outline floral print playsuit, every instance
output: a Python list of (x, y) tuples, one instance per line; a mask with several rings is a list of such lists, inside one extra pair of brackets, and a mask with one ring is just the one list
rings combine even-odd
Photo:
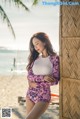
[(46, 75), (34, 75), (33, 71), (32, 70), (32, 65), (33, 67), (34, 63), (31, 64), (31, 68), (29, 69), (27, 77), (28, 79), (29, 80), (33, 82), (36, 82), (37, 84), (37, 86), (35, 88), (31, 87), (29, 87), (26, 95), (29, 99), (35, 103), (40, 102), (38, 101), (50, 102), (51, 98), (51, 93), (50, 86), (53, 85), (57, 85), (60, 79), (60, 65), (59, 56), (58, 55), (52, 56), (54, 55), (50, 55), (49, 58), (51, 62), (53, 67), (52, 68), (52, 74), (53, 78), (57, 79), (54, 81), (56, 82), (50, 82), (44, 81), (44, 76)]

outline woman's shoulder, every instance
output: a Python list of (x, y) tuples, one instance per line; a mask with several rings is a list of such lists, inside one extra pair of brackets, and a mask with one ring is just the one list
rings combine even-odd
[(50, 55), (50, 61), (53, 63), (59, 62), (59, 55), (57, 54), (53, 55)]
[(52, 54), (51, 53), (50, 58), (53, 59), (59, 58), (59, 55), (57, 54)]

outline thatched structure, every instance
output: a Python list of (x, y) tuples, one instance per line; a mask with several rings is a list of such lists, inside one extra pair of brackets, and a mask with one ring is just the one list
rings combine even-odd
[[(61, 73), (60, 90), (60, 119), (80, 119), (80, 5), (73, 5), (75, 6), (67, 5), (68, 6), (62, 5), (64, 6), (60, 6), (60, 69)], [(80, 2), (80, 0), (63, 0), (66, 2), (70, 1), (74, 2)]]

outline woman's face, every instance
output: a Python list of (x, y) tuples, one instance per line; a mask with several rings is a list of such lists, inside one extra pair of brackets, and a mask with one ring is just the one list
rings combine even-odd
[(42, 53), (45, 48), (45, 43), (44, 43), (38, 39), (37, 38), (33, 38), (32, 42), (35, 49), (38, 53)]

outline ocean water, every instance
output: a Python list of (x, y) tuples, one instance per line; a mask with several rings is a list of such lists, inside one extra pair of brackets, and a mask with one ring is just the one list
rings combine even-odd
[(8, 75), (16, 73), (17, 74), (26, 74), (27, 73), (26, 68), (26, 66), (28, 62), (28, 58), (29, 52), (28, 51), (14, 50), (0, 49), (0, 76), (1, 74), (4, 75)]

